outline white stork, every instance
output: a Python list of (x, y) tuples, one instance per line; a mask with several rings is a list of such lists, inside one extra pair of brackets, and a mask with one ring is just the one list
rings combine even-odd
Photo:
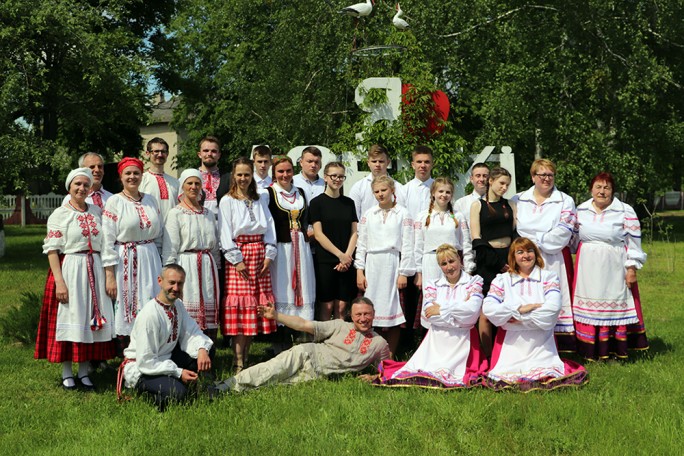
[(373, 9), (374, 0), (366, 0), (366, 3), (359, 3), (343, 8), (339, 13), (345, 13), (351, 16), (356, 18), (363, 17), (370, 15)]
[(403, 12), (400, 7), (400, 3), (397, 3), (396, 8), (397, 12), (394, 16), (392, 20), (393, 25), (399, 30), (401, 31), (405, 30), (409, 28), (409, 24), (403, 19), (400, 17), (403, 13)]

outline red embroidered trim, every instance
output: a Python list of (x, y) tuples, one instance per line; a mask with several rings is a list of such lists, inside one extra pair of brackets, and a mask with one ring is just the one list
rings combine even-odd
[(89, 213), (80, 215), (76, 217), (82, 230), (83, 237), (97, 236), (100, 233), (97, 229), (97, 224), (95, 219), (93, 215)]
[(206, 200), (211, 201), (216, 200), (216, 192), (219, 186), (220, 182), (220, 174), (218, 171), (212, 172), (200, 171), (202, 176), (203, 184), (204, 182), (203, 188), (205, 192), (206, 196)]
[(364, 339), (360, 347), (360, 353), (362, 354), (366, 354), (368, 350), (368, 348), (372, 342), (372, 336), (368, 334), (366, 334)]
[(172, 334), (170, 334), (168, 340), (167, 338), (167, 343), (171, 343), (172, 341), (176, 341), (178, 337), (178, 323), (177, 310), (175, 306), (168, 306), (163, 303), (155, 298), (155, 300), (163, 309), (172, 325)]
[(47, 239), (54, 238), (62, 238), (63, 236), (62, 232), (58, 230), (48, 230)]
[(355, 329), (351, 329), (348, 334), (345, 338), (344, 340), (344, 344), (349, 345), (355, 340), (356, 336), (356, 331)]
[(107, 210), (103, 210), (102, 215), (109, 218), (115, 222), (118, 222), (118, 216), (115, 214)]
[(163, 200), (168, 200), (169, 198), (169, 194), (166, 182), (164, 178), (163, 174), (159, 174), (148, 171), (156, 178), (160, 193), (160, 199)]
[(149, 228), (151, 227), (151, 223), (144, 209), (144, 208), (140, 202), (134, 202), (135, 207), (137, 214), (138, 212), (139, 220), (139, 228), (142, 229)]

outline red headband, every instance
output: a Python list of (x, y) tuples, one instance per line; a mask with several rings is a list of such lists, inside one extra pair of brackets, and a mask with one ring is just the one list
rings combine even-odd
[(118, 164), (117, 169), (120, 176), (124, 169), (129, 166), (134, 166), (140, 169), (141, 173), (143, 170), (143, 162), (137, 158), (131, 157), (124, 157)]

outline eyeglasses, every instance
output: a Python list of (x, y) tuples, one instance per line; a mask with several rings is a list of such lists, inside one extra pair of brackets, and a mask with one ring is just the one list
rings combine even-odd
[(151, 154), (160, 154), (165, 155), (169, 153), (168, 150), (149, 150), (151, 151), (147, 151)]
[(552, 180), (555, 176), (554, 174), (544, 174), (536, 173), (535, 176), (543, 180), (546, 179)]
[(347, 178), (346, 177), (345, 175), (327, 174), (325, 175), (333, 180), (338, 180), (343, 181)]

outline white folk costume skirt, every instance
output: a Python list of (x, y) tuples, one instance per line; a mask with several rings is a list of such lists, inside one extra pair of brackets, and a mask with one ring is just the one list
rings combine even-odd
[[(271, 280), (276, 303), (276, 310), (287, 315), (298, 316), (307, 320), (313, 320), (314, 316), (315, 288), (315, 275), (312, 256), (309, 243), (305, 242), (303, 233), (297, 230), (295, 243), (277, 243), (277, 253), (276, 260), (271, 263)], [(298, 264), (295, 257), (293, 247), (296, 243), (299, 249)]]
[(549, 254), (542, 252), (542, 256), (545, 264), (544, 269), (552, 271), (556, 273), (560, 280), (560, 288), (562, 299), (562, 307), (554, 330), (558, 351), (567, 353), (576, 351), (574, 322), (572, 308), (572, 300), (571, 287), (574, 271), (572, 267), (572, 258), (569, 250), (567, 247), (557, 254)]
[(218, 328), (218, 310), (219, 288), (217, 267), (210, 251), (205, 250), (197, 252), (182, 252), (178, 257), (177, 263), (186, 271), (186, 276), (182, 300), (187, 312), (197, 323), (202, 330)]
[(399, 274), (400, 252), (396, 251), (366, 253), (365, 277), (368, 287), (363, 295), (374, 303), (375, 310), (374, 327), (392, 327), (400, 325), (406, 322), (401, 304), (397, 282)]
[(115, 245), (119, 256), (119, 262), (116, 269), (117, 289), (117, 296), (115, 308), (115, 330), (117, 335), (130, 336), (135, 318), (145, 303), (155, 298), (160, 289), (157, 279), (161, 272), (161, 259), (156, 245), (151, 241), (143, 241), (139, 243), (128, 243)]

